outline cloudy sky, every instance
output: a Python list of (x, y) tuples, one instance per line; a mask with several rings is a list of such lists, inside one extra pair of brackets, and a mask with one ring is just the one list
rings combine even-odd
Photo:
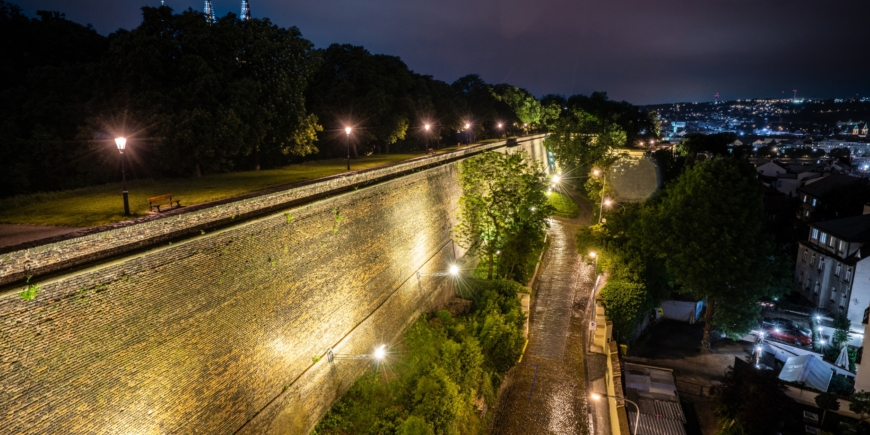
[[(550, 93), (573, 94), (604, 90), (613, 98), (638, 104), (711, 100), (716, 92), (726, 99), (791, 95), (793, 88), (803, 97), (829, 97), (870, 96), (870, 1), (864, 0), (506, 0), (307, 0), (250, 0), (254, 18), (268, 18), (282, 26), (295, 26), (319, 48), (336, 42), (362, 45), (372, 52), (399, 56), (416, 72), (450, 82), (463, 75), (477, 72), (489, 83), (509, 82), (539, 95)], [(139, 25), (141, 6), (159, 6), (160, 0), (6, 0), (20, 5), (28, 15), (39, 9), (65, 12), (70, 20), (92, 24), (102, 34)], [(239, 12), (241, 0), (212, 0), (218, 16)], [(191, 7), (202, 11), (203, 0), (166, 0), (166, 5), (178, 11)]]

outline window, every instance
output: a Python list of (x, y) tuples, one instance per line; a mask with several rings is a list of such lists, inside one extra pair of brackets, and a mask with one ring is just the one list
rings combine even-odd
[(839, 250), (840, 252), (844, 252), (845, 250), (845, 242), (842, 240), (840, 240), (839, 243)]
[(811, 280), (808, 278), (807, 277), (805, 284), (805, 288), (808, 289), (810, 288)]
[(827, 234), (823, 232), (821, 234), (820, 243), (824, 244), (826, 242), (827, 238)]
[(853, 268), (849, 267), (846, 272), (845, 276), (844, 281), (848, 282), (851, 280), (852, 276), (852, 269)]
[(805, 217), (808, 217), (809, 215), (809, 211), (806, 211), (805, 213)]
[(817, 201), (815, 200), (817, 199), (813, 199), (812, 202), (812, 206), (816, 206)]
[(806, 203), (808, 198), (807, 199), (807, 195), (804, 195), (803, 198), (803, 202)]
[(814, 294), (819, 294), (820, 290), (820, 282), (818, 281), (816, 281), (815, 286)]
[[(815, 227), (812, 231), (812, 239), (818, 239), (818, 233), (819, 233), (818, 229), (815, 229)], [(808, 211), (807, 214), (808, 216)]]
[(841, 263), (837, 263), (834, 274), (835, 276), (839, 276), (840, 275), (841, 267)]
[(832, 236), (831, 236), (828, 242), (828, 246), (831, 247), (833, 247), (835, 242), (835, 238)]
[(813, 253), (810, 260), (810, 266), (811, 266), (815, 265), (816, 255), (817, 254)]
[(818, 265), (818, 271), (821, 272), (824, 270), (824, 258), (820, 258)]
[(803, 256), (802, 261), (806, 263), (807, 261), (808, 254), (808, 250), (806, 248), (803, 253)]

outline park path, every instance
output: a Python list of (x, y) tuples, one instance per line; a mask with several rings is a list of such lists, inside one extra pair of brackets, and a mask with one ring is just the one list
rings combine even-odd
[(522, 361), (507, 373), (493, 419), (492, 434), (590, 434), (590, 427), (587, 395), (585, 338), (587, 333), (586, 311), (594, 279), (593, 268), (583, 263), (575, 250), (574, 235), (582, 222), (588, 222), (588, 207), (584, 207), (580, 218), (571, 220), (554, 217), (549, 233), (549, 243), (535, 287), (530, 317), (529, 343)]
[(0, 248), (43, 239), (61, 235), (77, 231), (84, 228), (57, 226), (27, 225), (11, 224), (0, 224)]

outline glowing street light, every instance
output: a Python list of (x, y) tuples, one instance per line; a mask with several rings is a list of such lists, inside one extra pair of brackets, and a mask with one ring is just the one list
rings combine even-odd
[(430, 150), (429, 145), (430, 131), (431, 125), (427, 123), (425, 124), (424, 125), (425, 146), (427, 153)]
[(335, 359), (352, 360), (373, 360), (380, 362), (386, 358), (387, 354), (386, 344), (382, 344), (376, 348), (371, 354), (335, 354), (332, 348), (327, 349), (326, 355), (328, 363), (334, 363)]
[(115, 138), (115, 142), (121, 156), (122, 187), (122, 191), (124, 207), (124, 211), (125, 215), (130, 216), (129, 208), (128, 197), (128, 192), (127, 188), (125, 175), (124, 156), (124, 151), (126, 147), (126, 137), (119, 137)]
[(610, 199), (605, 199), (604, 201), (604, 205), (608, 206), (608, 208), (611, 204), (612, 206), (612, 200)]
[(461, 270), (459, 266), (455, 264), (451, 264), (446, 272), (422, 273), (418, 271), (416, 273), (418, 280), (423, 276), (445, 276), (458, 277)]
[(346, 167), (349, 172), (350, 169), (350, 165), (349, 144), (350, 140), (349, 138), (352, 130), (351, 127), (345, 127), (346, 137), (346, 141), (347, 158), (346, 163), (347, 161), (347, 165)]
[(552, 182), (555, 183), (559, 183), (561, 181), (561, 177), (557, 174), (552, 176)]
[(593, 258), (595, 258), (597, 255), (597, 253), (593, 251), (590, 251), (588, 255)]
[(622, 400), (635, 406), (637, 411), (635, 424), (634, 427), (633, 434), (636, 435), (638, 430), (639, 420), (640, 415), (639, 406), (635, 403), (623, 397), (613, 396), (605, 394), (592, 393), (591, 398), (596, 401), (600, 400), (603, 397), (613, 398), (618, 400)]

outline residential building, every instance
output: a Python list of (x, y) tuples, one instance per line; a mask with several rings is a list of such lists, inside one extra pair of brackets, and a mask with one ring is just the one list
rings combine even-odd
[[(864, 333), (864, 324), (865, 310), (870, 304), (870, 213), (859, 216), (825, 221), (811, 224), (808, 239), (799, 243), (795, 273), (795, 285), (798, 292), (817, 309), (830, 315), (843, 313), (847, 315), (851, 323), (851, 332), (859, 341)], [(865, 206), (865, 214), (870, 210)]]
[(804, 185), (796, 189), (798, 195), (801, 201), (800, 217), (805, 220), (810, 220), (815, 212), (822, 206), (823, 197), (829, 192), (835, 189), (844, 187), (849, 184), (855, 182), (856, 178), (843, 174), (832, 174), (824, 178), (808, 180)]

